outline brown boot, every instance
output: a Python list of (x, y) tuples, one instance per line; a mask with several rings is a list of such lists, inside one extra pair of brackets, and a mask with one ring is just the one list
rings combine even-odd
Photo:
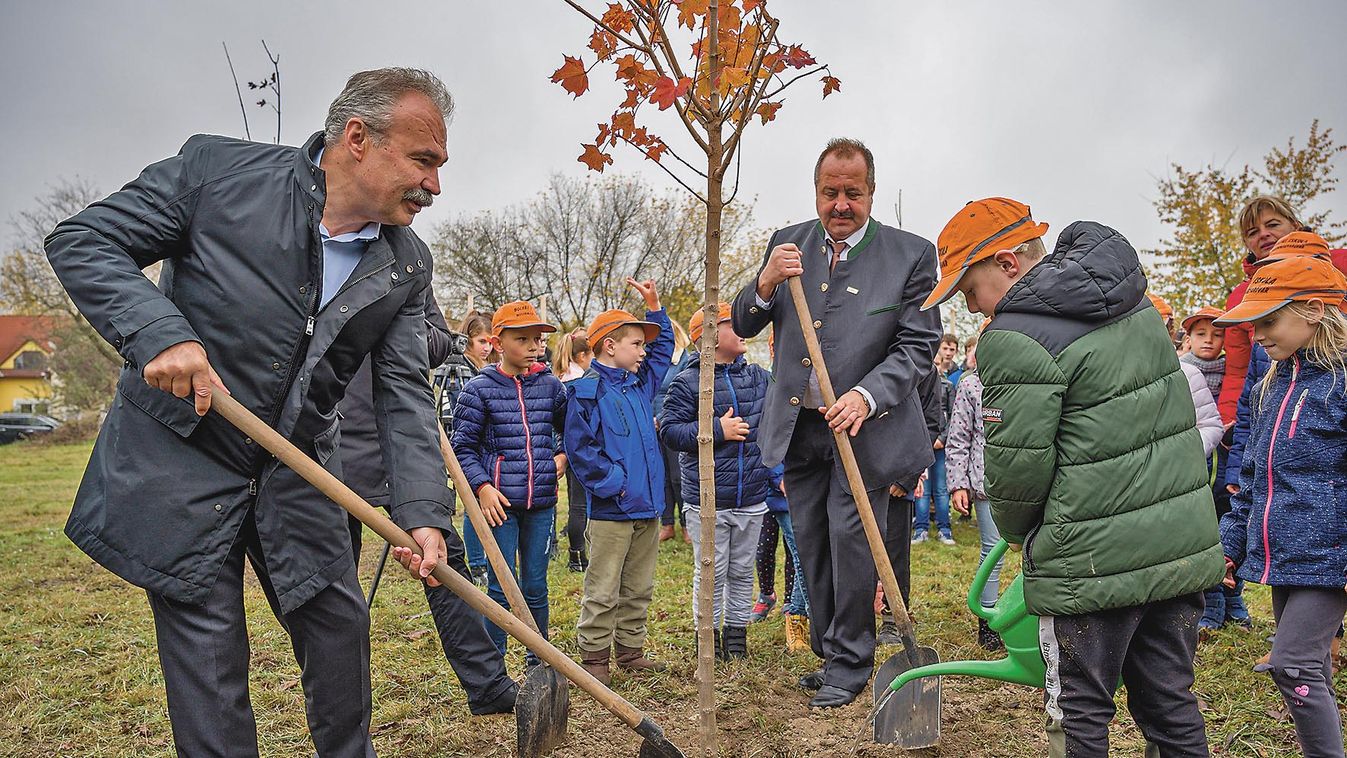
[(605, 686), (609, 686), (611, 682), (610, 663), (610, 651), (606, 649), (602, 651), (582, 651), (582, 668), (596, 678)]
[(624, 646), (620, 644), (615, 644), (615, 652), (616, 662), (619, 668), (632, 671), (643, 671), (662, 672), (667, 670), (666, 664), (645, 656), (642, 648), (633, 648)]
[(662, 525), (659, 534), (659, 542), (665, 542), (675, 537), (675, 527), (671, 524), (669, 525)]

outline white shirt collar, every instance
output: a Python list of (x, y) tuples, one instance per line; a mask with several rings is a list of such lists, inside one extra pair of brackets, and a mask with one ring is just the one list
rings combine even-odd
[[(842, 242), (846, 242), (846, 247), (840, 255), (839, 260), (846, 260), (850, 251), (856, 248), (863, 239), (873, 219), (867, 219), (866, 223), (859, 228)], [(829, 248), (826, 252), (830, 254), (835, 240), (827, 233), (825, 228), (825, 242)]]

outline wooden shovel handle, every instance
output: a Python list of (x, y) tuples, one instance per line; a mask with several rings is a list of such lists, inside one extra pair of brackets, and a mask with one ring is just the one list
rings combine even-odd
[(475, 495), (456, 457), (443, 426), (437, 423), (439, 431), (439, 445), (447, 469), (458, 493), (465, 506), (465, 510), (510, 605), (511, 612), (534, 631), (539, 631), (531, 611), (527, 606), (515, 577), (498, 544)]
[[(395, 547), (406, 547), (420, 556), (421, 548), (412, 537), (325, 469), (219, 388), (213, 388), (212, 409), (302, 477), (308, 482)], [(648, 722), (642, 712), (603, 684), (540, 635), (482, 592), (468, 580), (442, 562), (433, 570), (433, 576), (454, 593), (586, 692), (630, 727), (637, 728)]]
[[(869, 548), (908, 658), (914, 667), (918, 665), (914, 630), (870, 502), (847, 431), (833, 431), (834, 440), (863, 525)], [(795, 276), (787, 279), (796, 312), (825, 405), (830, 408), (837, 400), (815, 330), (801, 279)]]

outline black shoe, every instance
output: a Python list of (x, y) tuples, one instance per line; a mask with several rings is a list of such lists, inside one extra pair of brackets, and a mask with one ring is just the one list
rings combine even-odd
[(856, 699), (858, 693), (850, 692), (833, 685), (823, 685), (809, 702), (809, 708), (834, 708), (848, 705)]
[(877, 639), (877, 643), (883, 645), (896, 645), (901, 643), (901, 641), (896, 625), (891, 616), (885, 616), (883, 621), (878, 631)]
[(1001, 651), (1005, 649), (1005, 645), (999, 634), (992, 630), (985, 619), (979, 618), (978, 625), (978, 634), (977, 638), (979, 646), (989, 651)]
[(486, 590), (489, 584), (489, 573), (487, 567), (474, 567), (470, 566), (469, 569), (473, 584), (482, 590)]
[(803, 689), (810, 691), (817, 691), (823, 686), (824, 678), (824, 671), (820, 669), (803, 676), (798, 680), (798, 685)]
[(518, 686), (512, 683), (504, 692), (493, 700), (480, 706), (470, 706), (470, 713), (475, 716), (509, 713), (513, 713), (518, 693)]
[(582, 550), (569, 549), (568, 571), (578, 573), (582, 573), (587, 569), (588, 563), (586, 552)]
[(715, 658), (718, 661), (722, 661), (727, 660), (728, 656), (726, 652), (724, 637), (720, 628), (715, 628), (713, 631)]
[(723, 639), (724, 651), (726, 658), (747, 658), (746, 627), (724, 626), (723, 631)]

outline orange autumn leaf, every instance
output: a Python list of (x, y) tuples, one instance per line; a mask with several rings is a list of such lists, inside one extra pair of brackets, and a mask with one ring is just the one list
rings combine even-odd
[(561, 84), (566, 91), (577, 97), (584, 93), (588, 88), (588, 78), (583, 62), (578, 58), (564, 56), (564, 64), (554, 72), (551, 78), (552, 82)]
[(617, 3), (610, 3), (601, 19), (604, 25), (620, 34), (630, 31), (634, 28), (634, 16)]
[(605, 166), (614, 163), (611, 156), (599, 150), (595, 144), (586, 144), (584, 152), (576, 159), (583, 163), (589, 168), (594, 171), (602, 173)]
[(602, 29), (596, 28), (591, 36), (588, 47), (595, 52), (600, 60), (604, 60), (610, 57), (617, 49), (618, 41), (616, 37), (610, 33)]
[(630, 111), (621, 111), (613, 115), (611, 123), (613, 133), (626, 138), (630, 138), (636, 128), (634, 113)]
[(761, 6), (765, 6), (765, 0), (745, 0), (742, 4), (744, 13), (749, 13)]
[(616, 61), (616, 78), (627, 81), (629, 85), (643, 91), (653, 85), (658, 76), (656, 72), (647, 68), (631, 53), (623, 56)]
[(812, 65), (816, 65), (817, 61), (806, 51), (800, 45), (791, 45), (786, 50), (785, 60), (787, 65), (793, 68), (803, 68)]
[(644, 152), (647, 158), (658, 163), (664, 153), (667, 149), (667, 145), (661, 140), (656, 139), (655, 143)]
[(760, 118), (762, 124), (766, 124), (774, 119), (782, 104), (781, 102), (764, 101), (760, 103), (755, 112)]
[(627, 109), (634, 108), (638, 105), (640, 92), (634, 88), (628, 88), (626, 91), (626, 96), (624, 100), (619, 106), (619, 108)]
[(677, 98), (683, 96), (691, 85), (691, 78), (683, 77), (676, 83), (671, 77), (660, 77), (656, 82), (650, 101), (658, 105), (659, 110), (665, 110), (672, 106)]
[(833, 92), (840, 91), (841, 83), (838, 78), (831, 76), (824, 76), (821, 80), (823, 83), (823, 97), (825, 98)]
[(688, 29), (695, 29), (697, 18), (706, 16), (709, 11), (709, 0), (675, 0), (678, 7), (678, 24), (684, 26)]

